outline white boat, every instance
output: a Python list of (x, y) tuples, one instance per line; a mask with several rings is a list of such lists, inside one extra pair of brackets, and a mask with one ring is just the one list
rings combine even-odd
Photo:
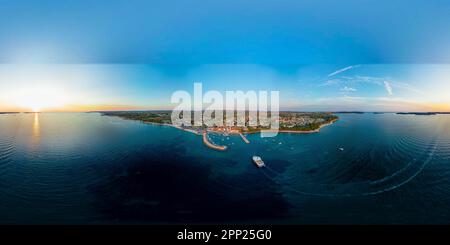
[(265, 164), (261, 158), (262, 157), (257, 156), (253, 156), (252, 159), (257, 166), (257, 167), (262, 168), (260, 167), (265, 167)]
[(339, 151), (344, 151), (344, 148), (341, 147), (337, 149), (341, 150)]

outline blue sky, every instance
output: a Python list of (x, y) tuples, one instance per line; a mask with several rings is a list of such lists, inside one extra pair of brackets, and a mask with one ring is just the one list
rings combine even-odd
[(46, 108), (56, 104), (64, 104), (66, 109), (75, 108), (93, 109), (100, 108), (150, 109), (169, 108), (170, 93), (180, 89), (191, 90), (194, 82), (203, 82), (205, 90), (279, 90), (281, 94), (281, 107), (287, 110), (363, 110), (369, 111), (426, 110), (450, 110), (450, 98), (445, 91), (450, 91), (449, 69), (450, 59), (450, 1), (367, 0), (315, 1), (286, 0), (270, 1), (265, 0), (165, 1), (128, 0), (66, 1), (45, 0), (41, 1), (0, 0), (0, 110), (26, 110), (34, 103)]
[(247, 0), (182, 1), (166, 0), (90, 1), (82, 0), (70, 1), (44, 0), (40, 1), (0, 0), (0, 62), (126, 63), (175, 64), (245, 63), (258, 64), (301, 64), (322, 63), (343, 65), (361, 63), (448, 63), (450, 59), (450, 34), (448, 26), (450, 22), (450, 2), (442, 0), (421, 1), (409, 0), (309, 0)]

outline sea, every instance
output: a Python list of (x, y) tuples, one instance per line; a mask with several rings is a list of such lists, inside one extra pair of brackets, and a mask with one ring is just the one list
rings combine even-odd
[[(450, 115), (400, 115), (393, 113), (338, 114), (339, 120), (333, 124), (322, 128), (319, 133), (304, 134), (282, 133), (270, 138), (262, 138), (260, 134), (248, 134), (249, 145), (238, 135), (209, 134), (210, 140), (216, 144), (228, 146), (226, 151), (215, 151), (204, 145), (201, 136), (169, 126), (155, 125), (93, 113), (20, 113), (0, 115), (0, 224), (450, 224), (450, 133)], [(251, 160), (254, 155), (260, 156), (266, 164), (266, 168), (258, 168)]]

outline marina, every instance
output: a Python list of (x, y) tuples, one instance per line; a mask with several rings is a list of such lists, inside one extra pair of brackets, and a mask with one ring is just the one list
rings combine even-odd
[(215, 150), (224, 151), (227, 149), (227, 146), (223, 146), (217, 145), (209, 141), (208, 137), (207, 136), (207, 132), (205, 132), (207, 131), (203, 132), (203, 143), (208, 147)]

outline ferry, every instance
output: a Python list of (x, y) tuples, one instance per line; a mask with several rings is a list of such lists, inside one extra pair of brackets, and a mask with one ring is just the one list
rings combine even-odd
[(257, 166), (257, 167), (262, 168), (260, 167), (265, 167), (265, 164), (261, 158), (262, 157), (257, 156), (253, 156), (252, 159)]

